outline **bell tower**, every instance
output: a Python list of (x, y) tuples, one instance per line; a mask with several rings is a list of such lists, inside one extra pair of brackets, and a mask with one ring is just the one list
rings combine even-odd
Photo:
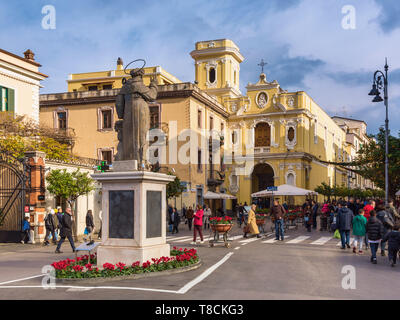
[(195, 79), (199, 88), (207, 92), (210, 96), (215, 96), (221, 104), (226, 99), (238, 98), (242, 96), (239, 87), (239, 80), (240, 64), (244, 59), (239, 50), (239, 48), (232, 40), (226, 39), (220, 39), (218, 40), (201, 41), (196, 43), (195, 50), (190, 53), (195, 62)]

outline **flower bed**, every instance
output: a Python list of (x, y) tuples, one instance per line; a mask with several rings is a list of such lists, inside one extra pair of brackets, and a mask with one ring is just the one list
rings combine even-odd
[(52, 264), (56, 271), (56, 278), (61, 279), (103, 278), (125, 276), (161, 271), (185, 267), (197, 263), (199, 258), (195, 249), (185, 249), (174, 247), (171, 251), (171, 257), (167, 257), (153, 258), (152, 261), (146, 261), (141, 264), (137, 261), (128, 266), (125, 264), (120, 262), (116, 264), (107, 263), (103, 264), (103, 269), (95, 268), (96, 260), (96, 255), (91, 255), (90, 259), (94, 263), (88, 263), (88, 255), (81, 256), (76, 259), (68, 259), (56, 262)]

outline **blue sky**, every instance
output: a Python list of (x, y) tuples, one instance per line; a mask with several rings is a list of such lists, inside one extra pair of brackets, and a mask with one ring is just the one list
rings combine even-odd
[[(390, 69), (389, 108), (391, 133), (396, 134), (400, 131), (400, 3), (396, 0), (316, 0), (190, 1), (116, 1), (90, 0), (80, 1), (42, 0), (28, 1), (0, 1), (0, 47), (19, 55), (28, 48), (35, 52), (35, 57), (43, 66), (40, 71), (49, 75), (41, 92), (46, 93), (66, 91), (67, 74), (72, 73), (111, 69), (115, 67), (117, 57), (122, 57), (125, 63), (138, 57), (146, 59), (148, 65), (160, 65), (183, 81), (194, 81), (194, 64), (189, 54), (193, 49), (196, 41), (224, 38), (232, 39), (240, 48), (245, 60), (241, 65), (240, 73), (242, 93), (247, 83), (257, 81), (260, 69), (257, 65), (262, 57), (268, 64), (264, 70), (269, 80), (277, 80), (285, 90), (304, 90), (331, 115), (349, 116), (367, 121), (369, 133), (375, 133), (384, 122), (385, 111), (382, 103), (374, 104), (367, 94), (371, 88), (373, 72), (377, 69), (383, 69), (384, 59), (388, 57)], [(56, 30), (42, 30), (42, 7), (49, 4), (56, 8)], [(346, 5), (353, 5), (356, 10), (356, 30), (346, 30), (342, 28), (342, 8)]]

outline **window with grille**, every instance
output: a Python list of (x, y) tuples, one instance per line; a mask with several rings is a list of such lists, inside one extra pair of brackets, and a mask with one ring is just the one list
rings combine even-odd
[(67, 128), (67, 114), (64, 110), (63, 112), (57, 112), (57, 115), (58, 129), (66, 130)]
[(103, 110), (101, 111), (102, 115), (102, 128), (105, 129), (112, 129), (112, 110)]

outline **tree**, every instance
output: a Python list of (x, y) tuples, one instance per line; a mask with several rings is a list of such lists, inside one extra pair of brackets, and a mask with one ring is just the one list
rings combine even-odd
[[(48, 183), (47, 189), (50, 194), (61, 197), (61, 198), (66, 200), (71, 208), (75, 222), (77, 221), (77, 209), (76, 204), (77, 200), (80, 196), (85, 195), (94, 190), (94, 186), (93, 181), (89, 176), (89, 172), (82, 172), (78, 169), (73, 172), (67, 172), (66, 169), (61, 170), (57, 169), (58, 170), (53, 170), (47, 175), (46, 179)], [(77, 233), (76, 223), (73, 223), (73, 232), (76, 239)]]
[(35, 150), (45, 152), (47, 157), (53, 159), (65, 161), (70, 160), (72, 156), (70, 152), (70, 149), (73, 143), (73, 136), (67, 131), (57, 130), (40, 125), (36, 122), (24, 116), (14, 116), (13, 114), (6, 112), (0, 112), (0, 152), (6, 152), (17, 158), (23, 158), (26, 151)]
[[(380, 128), (379, 133), (373, 136), (376, 140), (371, 140), (370, 144), (363, 145), (360, 149), (357, 157), (353, 163), (358, 166), (357, 173), (370, 180), (376, 184), (380, 189), (385, 190), (385, 132), (383, 128)], [(389, 160), (389, 197), (394, 198), (396, 193), (400, 188), (400, 134), (399, 138), (389, 135), (389, 152), (388, 156)]]
[[(183, 187), (180, 180), (177, 176), (175, 178), (175, 179), (167, 184), (166, 189), (167, 199), (171, 199), (171, 198), (180, 196), (185, 189), (184, 185)], [(170, 172), (168, 172), (169, 175), (176, 175)]]

